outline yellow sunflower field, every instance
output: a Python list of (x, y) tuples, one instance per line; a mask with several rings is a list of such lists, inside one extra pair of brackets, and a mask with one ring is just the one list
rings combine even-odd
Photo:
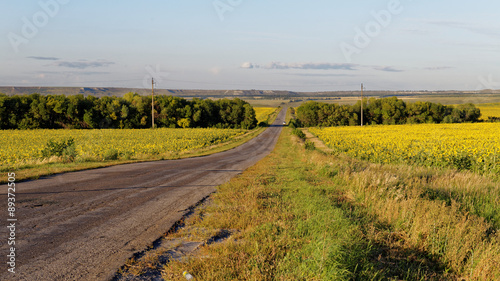
[(269, 115), (273, 113), (278, 108), (272, 107), (254, 107), (254, 109), (256, 114), (256, 118), (260, 124), (260, 122), (268, 121)]
[(454, 167), (461, 170), (471, 170), (483, 173), (493, 172), (498, 173), (500, 169), (500, 123), (477, 123), (475, 124), (433, 124), (386, 126), (344, 127), (320, 128), (309, 128), (310, 132), (317, 136), (336, 153), (344, 153), (352, 157), (379, 163), (405, 163), (429, 166), (448, 167)]
[(488, 104), (478, 104), (477, 106), (480, 110), (482, 114), (481, 119), (483, 120), (487, 120), (489, 116), (490, 117), (500, 117), (500, 103), (492, 103)]
[(74, 138), (77, 156), (102, 160), (104, 156), (109, 150), (114, 149), (121, 155), (132, 157), (139, 155), (152, 155), (171, 152), (184, 152), (222, 143), (248, 132), (244, 130), (226, 129), (175, 129), (162, 128), (154, 130), (146, 129), (133, 129), (115, 130), (111, 129), (93, 130), (52, 130), (48, 129), (32, 130), (0, 130), (0, 165), (15, 165), (29, 160), (40, 159), (42, 151), (49, 140), (58, 141), (63, 141), (70, 138)]

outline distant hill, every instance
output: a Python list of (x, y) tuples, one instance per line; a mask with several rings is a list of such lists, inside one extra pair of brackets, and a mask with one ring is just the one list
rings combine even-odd
[[(143, 95), (151, 95), (151, 89), (127, 88), (84, 87), (0, 87), (0, 92), (9, 95), (20, 95), (37, 93), (43, 95), (76, 95), (81, 94), (85, 96), (91, 95), (96, 97), (111, 96), (121, 97), (130, 92), (134, 92)], [(182, 97), (212, 97), (216, 98), (225, 97), (271, 97), (284, 96), (289, 97), (298, 96), (297, 93), (289, 91), (273, 91), (251, 90), (183, 90), (161, 89), (155, 89), (155, 94), (162, 95), (170, 95)]]
[[(164, 95), (170, 95), (188, 98), (194, 97), (207, 98), (239, 97), (252, 98), (285, 98), (308, 97), (344, 97), (359, 96), (360, 91), (335, 91), (313, 92), (278, 91), (268, 90), (186, 90), (164, 89), (155, 89), (155, 94)], [(126, 88), (88, 87), (0, 87), (0, 92), (9, 95), (20, 95), (36, 93), (43, 95), (76, 95), (81, 94), (85, 96), (94, 96), (98, 97), (109, 96), (114, 96), (121, 97), (130, 92), (134, 92), (143, 95), (151, 95), (151, 89)], [(387, 96), (404, 96), (408, 97), (425, 95), (430, 96), (467, 95), (476, 94), (500, 94), (500, 90), (485, 90), (481, 91), (369, 91), (365, 92), (366, 96), (384, 97)]]

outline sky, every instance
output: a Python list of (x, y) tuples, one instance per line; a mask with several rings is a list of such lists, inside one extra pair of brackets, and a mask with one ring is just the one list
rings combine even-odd
[(45, 86), (150, 88), (152, 77), (160, 89), (242, 89), (312, 91), (358, 90), (362, 82), (367, 90), (463, 90), (500, 89), (500, 2), (488, 0), (465, 1), (461, 0), (366, 0), (347, 1), (325, 0), (300, 1), (292, 0), (183, 0), (152, 0), (148, 1), (114, 0), (56, 0), (18, 1), (0, 0), (2, 15), (0, 19), (0, 86)]

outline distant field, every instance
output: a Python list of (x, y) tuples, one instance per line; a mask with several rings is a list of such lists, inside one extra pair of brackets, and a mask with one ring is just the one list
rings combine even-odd
[[(444, 104), (445, 105), (452, 105), (468, 103), (481, 104), (500, 103), (500, 95), (496, 94), (490, 95), (475, 94), (477, 95), (449, 95), (445, 96), (427, 95), (403, 96), (396, 96), (400, 99), (409, 102), (425, 101)], [(276, 107), (280, 106), (297, 107), (309, 100), (328, 103), (345, 104), (353, 105), (360, 100), (360, 96), (330, 97), (317, 97), (312, 96), (308, 97), (287, 98), (281, 99), (250, 99), (242, 98), (255, 107)], [(376, 98), (380, 98), (383, 96), (368, 96), (367, 99), (372, 97)]]
[(500, 123), (477, 123), (475, 124), (432, 124), (388, 126), (346, 127), (318, 128), (311, 128), (310, 131), (321, 139), (332, 149), (338, 153), (345, 153), (349, 156), (378, 163), (406, 163), (427, 166), (452, 167), (482, 172), (500, 172)]
[(84, 159), (102, 160), (111, 150), (115, 150), (119, 155), (131, 158), (142, 155), (156, 155), (171, 152), (182, 152), (201, 148), (225, 142), (246, 132), (245, 130), (227, 129), (169, 129), (165, 128), (153, 130), (148, 129), (102, 130), (6, 130), (0, 131), (0, 166), (14, 165), (41, 158), (41, 152), (49, 140), (61, 141), (70, 138), (75, 139), (77, 158)]
[(254, 107), (254, 109), (256, 113), (256, 118), (259, 123), (268, 120), (269, 115), (275, 111), (276, 111), (276, 108), (274, 107)]
[(481, 111), (482, 115), (481, 119), (484, 120), (488, 119), (488, 117), (500, 117), (500, 103), (491, 103), (489, 104), (480, 104), (476, 105)]

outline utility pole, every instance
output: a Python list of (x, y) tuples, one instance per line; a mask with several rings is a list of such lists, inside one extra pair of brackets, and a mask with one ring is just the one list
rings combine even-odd
[(363, 93), (364, 87), (362, 82), (361, 87), (361, 128), (363, 125)]
[(154, 125), (154, 78), (152, 78), (152, 128), (153, 130), (155, 126)]

